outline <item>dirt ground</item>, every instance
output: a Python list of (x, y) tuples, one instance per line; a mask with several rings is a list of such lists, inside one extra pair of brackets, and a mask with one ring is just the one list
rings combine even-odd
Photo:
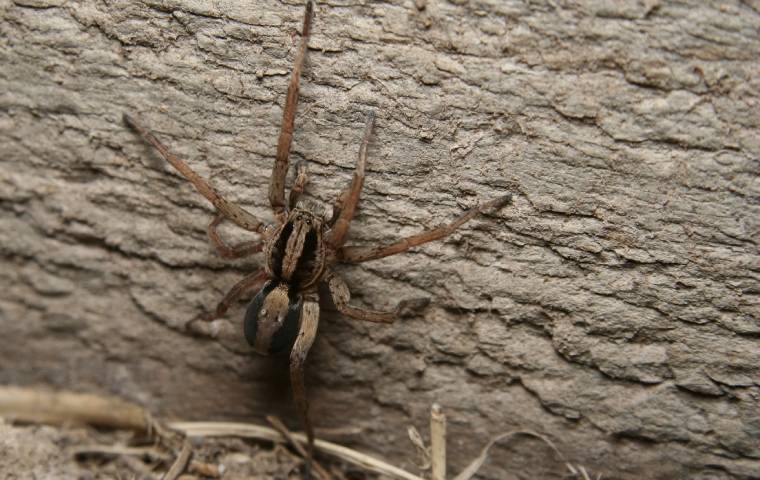
[[(132, 435), (126, 432), (104, 431), (79, 427), (57, 427), (0, 423), (0, 478), (4, 480), (107, 480), (145, 480), (160, 479), (174, 459), (165, 450), (153, 448), (151, 443), (141, 443), (139, 448), (134, 445)], [(302, 461), (282, 445), (239, 439), (204, 439), (193, 441), (193, 460), (218, 468), (224, 480), (293, 480), (302, 478), (301, 471)], [(377, 477), (357, 471), (346, 465), (323, 463), (337, 479), (363, 480)], [(214, 478), (196, 472), (191, 465), (190, 471), (179, 478), (183, 480)], [(112, 451), (111, 453), (95, 452), (99, 449)], [(139, 450), (129, 451), (130, 446)], [(124, 453), (112, 453), (119, 450)]]

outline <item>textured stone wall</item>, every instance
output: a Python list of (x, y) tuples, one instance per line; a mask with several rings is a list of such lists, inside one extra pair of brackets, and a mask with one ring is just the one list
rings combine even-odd
[[(348, 2), (318, 2), (291, 158), (309, 160), (311, 197), (327, 205), (349, 181), (367, 110), (378, 114), (364, 196), (350, 239), (356, 245), (385, 241), (449, 220), (478, 201), (512, 191), (514, 206), (473, 221), (446, 241), (383, 260), (342, 268), (358, 304), (388, 309), (400, 298), (428, 296), (434, 300), (424, 314), (386, 326), (350, 321), (326, 307), (307, 373), (317, 427), (359, 429), (338, 439), (414, 468), (406, 426), (424, 427), (430, 402), (439, 401), (450, 415), (452, 470), (458, 471), (493, 434), (519, 427), (547, 435), (570, 460), (607, 479), (672, 478), (729, 479), (760, 478), (760, 97), (760, 1), (436, 1)], [(120, 120), (130, 111), (223, 192), (268, 219), (266, 193), (287, 82), (303, 10), (299, 2), (170, 0), (124, 1), (0, 0), (0, 382), (116, 393), (145, 404), (154, 411), (183, 418), (261, 420), (264, 414), (279, 413), (295, 426), (284, 359), (253, 357), (241, 338), (242, 305), (228, 315), (216, 340), (186, 334), (185, 323), (211, 308), (234, 282), (261, 260), (226, 261), (214, 254), (203, 233), (212, 208)], [(485, 474), (489, 478), (561, 478), (565, 468), (544, 446), (528, 441), (497, 451)], [(253, 238), (230, 227), (223, 233), (236, 241)]]

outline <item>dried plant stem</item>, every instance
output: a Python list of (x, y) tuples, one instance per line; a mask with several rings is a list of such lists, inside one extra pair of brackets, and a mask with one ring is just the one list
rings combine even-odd
[[(172, 428), (185, 433), (189, 436), (214, 437), (238, 437), (262, 439), (277, 442), (281, 440), (281, 434), (272, 428), (251, 424), (224, 422), (175, 422), (168, 425)], [(385, 475), (393, 479), (406, 480), (425, 480), (420, 477), (373, 457), (337, 444), (317, 439), (315, 443), (315, 448), (327, 454), (341, 459), (365, 470)], [(302, 443), (306, 442), (306, 436), (301, 433), (292, 433), (293, 438)]]
[(479, 456), (470, 463), (460, 474), (456, 476), (454, 480), (470, 480), (478, 471), (487, 460), (490, 449), (495, 445), (505, 440), (509, 440), (518, 436), (526, 436), (536, 438), (547, 444), (557, 456), (564, 461), (564, 457), (557, 447), (546, 437), (535, 432), (524, 430), (526, 431), (513, 431), (504, 433), (491, 439), (482, 450)]
[(187, 468), (192, 454), (192, 447), (189, 441), (185, 440), (178, 456), (166, 474), (162, 478), (162, 480), (176, 480), (181, 475), (182, 475)]
[(430, 450), (426, 447), (421, 435), (414, 426), (409, 426), (407, 432), (410, 440), (415, 447), (420, 458), (420, 462), (419, 466), (420, 470), (425, 471), (431, 469), (430, 460)]
[(75, 456), (89, 456), (93, 455), (106, 456), (131, 456), (146, 457), (152, 460), (158, 460), (165, 461), (169, 459), (169, 456), (159, 451), (154, 447), (130, 447), (119, 445), (81, 445), (68, 450)]
[[(272, 416), (267, 416), (266, 418), (270, 425), (282, 435), (304, 459), (308, 457), (308, 453), (301, 443), (294, 438), (292, 433), (282, 422), (279, 418)], [(321, 480), (331, 480), (332, 476), (327, 472), (321, 464), (312, 459), (312, 466)]]
[(0, 390), (0, 416), (13, 420), (32, 423), (58, 424), (80, 424), (146, 432), (151, 430), (151, 418), (143, 408), (114, 397), (64, 392), (53, 392), (44, 390), (2, 386)]
[(442, 411), (440, 405), (433, 403), (431, 410), (430, 422), (431, 438), (431, 480), (446, 480), (446, 418)]

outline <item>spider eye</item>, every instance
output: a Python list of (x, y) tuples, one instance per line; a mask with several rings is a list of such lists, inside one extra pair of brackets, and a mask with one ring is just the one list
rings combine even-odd
[(311, 225), (311, 219), (306, 218), (308, 219), (306, 219), (306, 224), (309, 225)]

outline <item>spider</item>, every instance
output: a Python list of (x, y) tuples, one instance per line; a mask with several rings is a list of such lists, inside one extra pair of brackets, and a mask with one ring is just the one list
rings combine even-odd
[[(302, 161), (296, 165), (296, 176), (287, 201), (285, 197), (285, 181), (288, 170), (301, 71), (307, 51), (314, 6), (310, 0), (306, 4), (300, 42), (289, 81), (280, 133), (268, 193), (274, 219), (274, 225), (266, 224), (240, 206), (226, 199), (184, 162), (174, 154), (149, 131), (127, 114), (123, 117), (126, 124), (142, 136), (216, 208), (216, 214), (206, 229), (209, 238), (223, 258), (240, 258), (264, 251), (266, 262), (264, 267), (246, 276), (232, 287), (213, 312), (204, 316), (201, 320), (210, 321), (223, 317), (232, 304), (246, 293), (259, 289), (248, 306), (244, 318), (244, 336), (257, 353), (267, 355), (290, 351), (290, 374), (294, 400), (308, 440), (307, 471), (313, 452), (314, 434), (308, 411), (303, 371), (304, 362), (316, 335), (319, 317), (318, 286), (326, 283), (337, 310), (348, 317), (372, 322), (391, 323), (399, 316), (416, 313), (428, 304), (429, 299), (402, 300), (393, 311), (380, 311), (361, 308), (350, 304), (350, 292), (346, 282), (331, 269), (337, 263), (359, 263), (401, 253), (415, 246), (446, 237), (479, 213), (499, 209), (511, 202), (511, 195), (507, 194), (468, 210), (451, 223), (387, 244), (376, 246), (345, 246), (350, 223), (355, 213), (364, 181), (367, 161), (367, 150), (374, 124), (374, 112), (369, 114), (359, 149), (358, 160), (349, 187), (342, 192), (334, 203), (330, 219), (313, 204), (299, 200), (308, 181), (306, 165)], [(217, 228), (226, 219), (242, 228), (260, 235), (260, 240), (230, 247), (218, 234)]]

